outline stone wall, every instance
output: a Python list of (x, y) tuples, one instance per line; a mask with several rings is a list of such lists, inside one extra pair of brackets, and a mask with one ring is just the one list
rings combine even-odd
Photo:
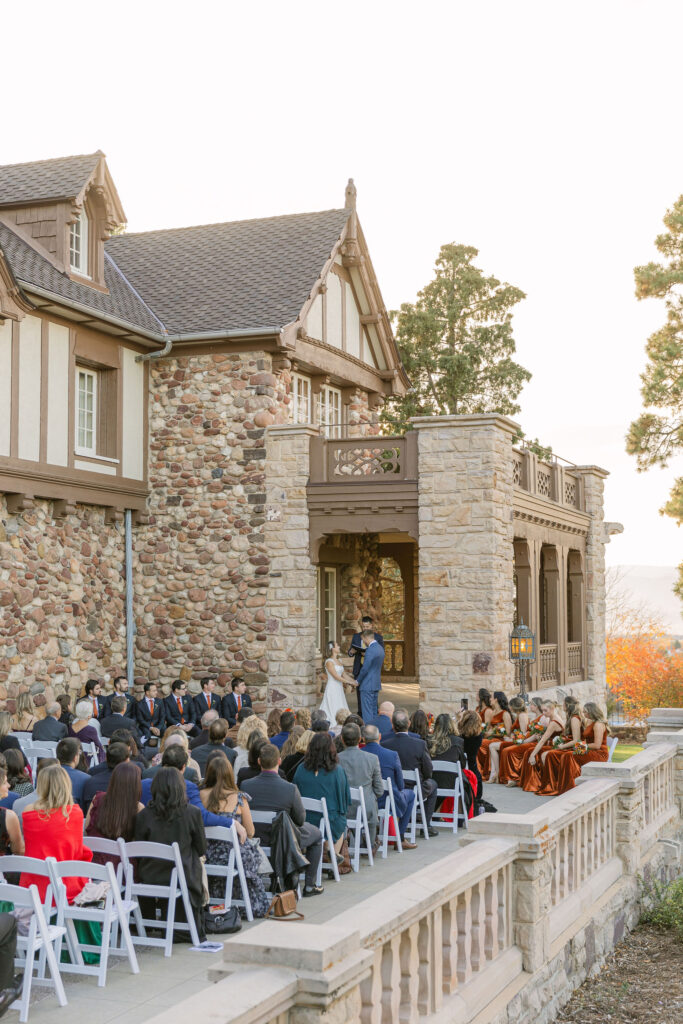
[(16, 514), (9, 514), (5, 498), (0, 494), (0, 705), (12, 712), (19, 691), (31, 689), (38, 712), (53, 695), (68, 690), (76, 695), (89, 675), (114, 677), (125, 667), (124, 540), (122, 524), (106, 524), (104, 510), (78, 504), (75, 512), (59, 520), (53, 517), (53, 502), (36, 500), (33, 507)]
[(610, 538), (605, 534), (604, 515), (604, 480), (607, 475), (604, 470), (592, 466), (577, 468), (576, 472), (582, 477), (585, 497), (585, 508), (592, 518), (586, 542), (585, 587), (587, 659), (587, 676), (595, 682), (597, 690), (604, 694), (606, 682), (605, 666), (606, 654), (605, 615), (606, 590), (605, 581), (605, 544)]
[(341, 635), (339, 639), (343, 650), (347, 650), (353, 635), (358, 631), (363, 616), (368, 615), (381, 626), (382, 620), (381, 586), (380, 577), (381, 568), (378, 547), (378, 538), (376, 534), (347, 535), (334, 539), (346, 544), (350, 549), (351, 563), (341, 568)]
[(346, 415), (347, 433), (349, 437), (357, 437), (377, 435), (380, 431), (379, 414), (378, 408), (370, 409), (368, 393), (359, 389), (354, 389), (351, 393), (346, 407), (347, 411)]

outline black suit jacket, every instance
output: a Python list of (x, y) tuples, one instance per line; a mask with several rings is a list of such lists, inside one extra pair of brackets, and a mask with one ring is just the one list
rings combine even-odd
[[(98, 712), (97, 716), (91, 716), (97, 718), (98, 721), (104, 718), (109, 713), (108, 708), (108, 698), (104, 696), (99, 696), (94, 698), (97, 702)], [(93, 696), (84, 696), (79, 698), (77, 702), (81, 700), (86, 700), (92, 709), (93, 707)]]
[(32, 738), (37, 744), (41, 741), (52, 742), (58, 742), (62, 739), (67, 736), (67, 726), (50, 716), (48, 716), (44, 719), (37, 721), (33, 727), (32, 734)]
[[(171, 694), (163, 700), (165, 718), (167, 727), (181, 724), (181, 718), (177, 703), (176, 697)], [(193, 699), (187, 696), (181, 698), (183, 709), (184, 724), (195, 724), (196, 720), (196, 711)]]
[[(348, 654), (354, 657), (354, 661), (352, 674), (355, 680), (360, 672), (363, 662), (365, 651), (362, 647), (362, 636), (360, 632), (353, 635)], [(384, 648), (384, 642), (382, 634), (374, 632), (374, 639)]]
[[(261, 772), (257, 777), (244, 781), (241, 788), (251, 797), (250, 810), (255, 811), (287, 811), (295, 825), (302, 827), (305, 821), (305, 811), (299, 790), (294, 784), (286, 782), (275, 772)], [(264, 845), (269, 845), (270, 826), (255, 824), (256, 836), (261, 839)]]
[(430, 779), (433, 773), (432, 764), (425, 741), (418, 737), (402, 732), (387, 736), (381, 741), (381, 745), (398, 753), (401, 766), (403, 770), (419, 770), (421, 780)]
[(200, 746), (193, 748), (192, 753), (192, 757), (197, 763), (203, 775), (205, 774), (206, 766), (210, 753), (214, 750), (220, 750), (225, 754), (232, 766), (237, 758), (237, 751), (230, 746), (217, 743), (211, 743), (209, 742)]
[(133, 718), (119, 713), (107, 715), (100, 723), (101, 735), (106, 738), (111, 738), (112, 734), (119, 729), (126, 729), (131, 732), (136, 742), (139, 746), (141, 742), (141, 737), (138, 722)]
[(134, 697), (130, 693), (120, 694), (115, 692), (109, 695), (105, 698), (105, 717), (113, 714), (111, 706), (112, 699), (117, 696), (126, 698), (127, 703), (126, 708), (123, 714), (128, 717), (134, 717), (135, 713), (135, 706), (136, 702)]
[[(237, 707), (237, 701), (235, 695), (231, 692), (223, 697), (221, 713), (223, 718), (227, 720), (231, 726), (236, 725)], [(247, 692), (241, 696), (241, 703), (242, 707), (252, 707), (252, 703), (251, 698)]]
[(202, 692), (193, 698), (195, 713), (195, 721), (199, 723), (203, 714), (208, 710), (216, 710), (220, 717), (221, 711), (221, 698), (215, 693), (211, 693), (210, 697), (211, 701), (211, 708), (207, 708), (206, 694)]
[(165, 716), (164, 712), (163, 701), (159, 698), (154, 698), (154, 715), (150, 714), (149, 704), (147, 699), (143, 698), (135, 704), (136, 717), (139, 727), (141, 733), (148, 739), (151, 734), (150, 730), (153, 725), (163, 733), (165, 726)]

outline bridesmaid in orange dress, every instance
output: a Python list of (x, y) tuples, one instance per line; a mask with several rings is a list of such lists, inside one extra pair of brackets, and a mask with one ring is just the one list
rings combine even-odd
[(545, 784), (544, 795), (558, 795), (575, 787), (575, 780), (580, 776), (582, 765), (593, 761), (604, 762), (608, 761), (607, 735), (609, 731), (606, 719), (600, 708), (594, 702), (587, 702), (583, 710), (583, 726), (581, 738), (587, 749), (585, 753), (576, 754), (571, 750), (564, 751), (554, 750), (549, 752), (544, 770)]
[(527, 751), (524, 755), (519, 777), (519, 784), (525, 791), (538, 793), (541, 785), (540, 770), (540, 752), (551, 743), (554, 736), (561, 734), (564, 728), (564, 721), (555, 703), (549, 701), (547, 710), (549, 721), (544, 733), (538, 739), (532, 749)]
[(476, 710), (480, 717), (485, 728), (487, 727), (494, 713), (492, 702), (492, 696), (490, 691), (485, 688), (480, 688), (478, 692), (478, 702)]
[(509, 711), (512, 717), (510, 728), (502, 739), (490, 741), (488, 745), (491, 775), (488, 781), (492, 783), (507, 781), (500, 778), (499, 773), (500, 757), (503, 750), (508, 746), (515, 745), (513, 738), (513, 732), (520, 731), (526, 737), (530, 719), (526, 704), (522, 697), (513, 697), (509, 703)]
[(573, 697), (569, 696), (564, 699), (564, 711), (567, 719), (567, 723), (561, 734), (561, 743), (543, 751), (541, 757), (540, 777), (541, 781), (540, 795), (555, 795), (557, 791), (558, 773), (561, 758), (554, 755), (570, 753), (576, 744), (581, 741), (582, 731), (582, 714), (580, 705)]
[[(531, 702), (539, 712), (533, 717), (533, 709), (530, 705), (530, 719), (527, 729), (529, 738), (522, 744), (511, 743), (505, 746), (500, 755), (499, 782), (511, 786), (518, 785), (524, 757), (529, 752), (533, 749), (539, 737), (543, 734), (551, 719), (555, 706), (553, 702), (536, 700)], [(540, 729), (540, 733), (535, 731)]]
[(485, 737), (482, 741), (478, 756), (479, 767), (483, 778), (490, 782), (496, 780), (489, 777), (491, 773), (489, 747), (497, 738), (492, 731), (498, 727), (504, 728), (506, 736), (510, 734), (512, 720), (506, 695), (501, 691), (495, 691), (492, 696), (493, 714), (489, 721), (486, 731)]

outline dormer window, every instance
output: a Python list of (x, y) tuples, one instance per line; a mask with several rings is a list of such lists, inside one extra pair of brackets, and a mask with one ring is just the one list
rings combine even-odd
[(70, 227), (70, 266), (72, 270), (84, 277), (89, 276), (88, 254), (89, 236), (89, 224), (86, 210), (82, 209), (78, 218)]

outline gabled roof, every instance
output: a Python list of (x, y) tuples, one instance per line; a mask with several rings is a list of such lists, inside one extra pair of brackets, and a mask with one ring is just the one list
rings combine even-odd
[(70, 199), (77, 197), (88, 182), (104, 154), (100, 150), (92, 154), (66, 157), (12, 165), (0, 166), (0, 206), (15, 206), (30, 203)]
[(161, 320), (171, 335), (272, 328), (278, 330), (295, 321), (309, 296), (349, 217), (349, 209), (336, 209), (327, 211), (116, 236), (106, 240), (105, 250)]

